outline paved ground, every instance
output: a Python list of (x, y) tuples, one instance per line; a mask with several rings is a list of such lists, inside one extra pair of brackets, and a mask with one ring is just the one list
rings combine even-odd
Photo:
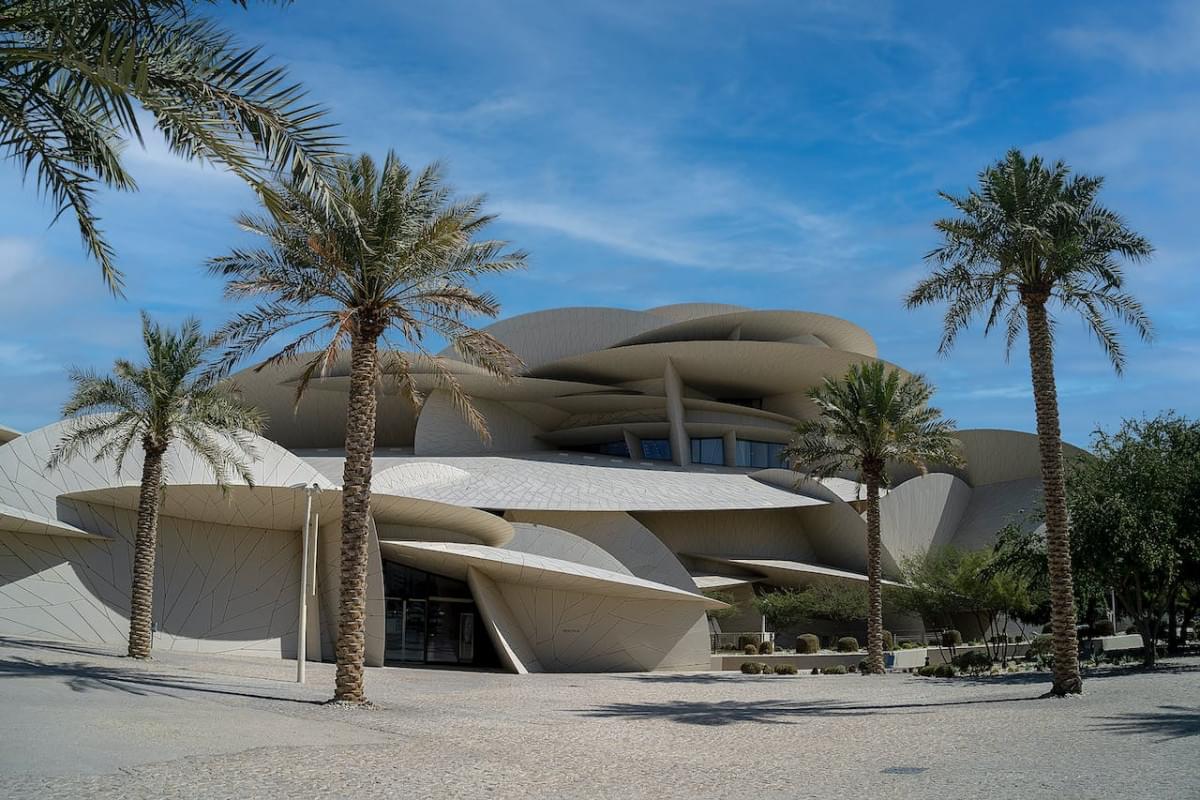
[(166, 654), (151, 664), (134, 663), (99, 648), (0, 640), (0, 797), (73, 798), (640, 798), (711, 797), (719, 793), (759, 798), (875, 796), (1070, 798), (1113, 797), (1200, 798), (1200, 659), (1178, 661), (1152, 674), (1113, 670), (1093, 676), (1082, 699), (1041, 700), (1045, 677), (939, 680), (900, 676), (743, 676), (739, 674), (510, 676), (505, 674), (425, 670), (369, 670), (368, 690), (378, 709), (348, 710), (322, 705), (332, 684), (332, 667), (311, 664), (306, 688), (287, 683), (289, 663)]

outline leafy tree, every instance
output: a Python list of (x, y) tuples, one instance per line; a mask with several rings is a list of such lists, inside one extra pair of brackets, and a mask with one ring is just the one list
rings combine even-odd
[(755, 609), (776, 627), (786, 627), (803, 620), (820, 619), (842, 622), (856, 622), (867, 619), (869, 610), (868, 595), (865, 587), (830, 581), (819, 581), (803, 588), (778, 590), (757, 596), (754, 601)]
[[(521, 268), (526, 260), (522, 252), (505, 252), (507, 242), (477, 239), (495, 217), (481, 213), (483, 197), (455, 200), (436, 164), (415, 175), (390, 152), (380, 169), (368, 155), (340, 162), (334, 181), (337, 212), (313, 197), (304, 181), (286, 181), (273, 187), (283, 206), (279, 213), (262, 217), (242, 216), (241, 227), (267, 240), (264, 249), (238, 249), (211, 262), (211, 271), (227, 278), (227, 297), (259, 299), (257, 307), (236, 316), (218, 332), (227, 348), (219, 364), (222, 371), (279, 336), (287, 340), (262, 365), (294, 360), (315, 343), (322, 348), (308, 358), (297, 385), (297, 401), (316, 374), (325, 375), (347, 348), (350, 356), (343, 493), (340, 605), (337, 644), (336, 700), (363, 703), (368, 525), (377, 397), (381, 376), (388, 375), (415, 404), (420, 400), (411, 376), (416, 368), (430, 373), (481, 438), (488, 439), (487, 425), (445, 359), (430, 354), (424, 345), (430, 338), (449, 342), (462, 359), (501, 379), (509, 379), (518, 359), (494, 337), (467, 324), (468, 315), (497, 316), (498, 300), (471, 287), (479, 277)], [(396, 333), (417, 352), (417, 357), (389, 348), (387, 333)]]
[(887, 482), (887, 464), (900, 462), (914, 465), (924, 471), (928, 463), (955, 464), (962, 462), (953, 435), (953, 422), (942, 418), (940, 410), (927, 404), (934, 390), (920, 375), (904, 375), (897, 369), (878, 361), (852, 365), (842, 378), (825, 378), (822, 384), (812, 388), (808, 394), (819, 410), (818, 417), (798, 423), (793, 441), (783, 452), (789, 463), (809, 476), (828, 477), (849, 470), (857, 472), (866, 488), (867, 518), (868, 600), (867, 669), (874, 674), (884, 672), (882, 605), (882, 586), (879, 490)]
[(8, 0), (0, 10), (0, 145), (58, 206), (57, 216), (69, 211), (75, 215), (86, 249), (100, 264), (105, 283), (117, 293), (123, 280), (92, 204), (97, 186), (133, 191), (137, 185), (120, 158), (122, 147), (129, 139), (143, 140), (137, 107), (147, 111), (175, 155), (224, 165), (262, 193), (265, 175), (285, 170), (314, 192), (322, 193), (324, 161), (334, 153), (335, 141), (319, 107), (310, 103), (282, 68), (259, 55), (258, 48), (241, 48), (230, 33), (194, 14), (194, 0)]
[(74, 418), (51, 455), (47, 468), (53, 468), (81, 454), (90, 454), (96, 462), (112, 459), (119, 473), (130, 450), (139, 443), (144, 453), (135, 539), (128, 656), (147, 659), (151, 653), (153, 585), (160, 493), (168, 480), (165, 457), (172, 444), (179, 441), (211, 469), (219, 485), (224, 485), (229, 473), (235, 473), (247, 484), (254, 485), (246, 460), (257, 458), (252, 437), (262, 429), (263, 419), (259, 410), (243, 405), (233, 388), (202, 371), (212, 344), (193, 317), (186, 320), (178, 330), (164, 328), (142, 313), (142, 333), (147, 361), (139, 366), (123, 359), (115, 361), (111, 376), (84, 370), (71, 370), (73, 392), (63, 409), (64, 417)]
[(708, 618), (717, 620), (726, 619), (734, 616), (740, 611), (739, 606), (733, 593), (721, 590), (713, 590), (703, 592), (704, 596), (717, 601), (725, 603), (726, 607), (719, 609), (710, 609), (706, 611)]
[(1153, 252), (1148, 241), (1128, 228), (1120, 216), (1097, 202), (1103, 178), (1073, 175), (1062, 161), (1047, 166), (1038, 156), (1028, 159), (1016, 149), (979, 174), (979, 186), (961, 197), (940, 193), (960, 215), (934, 223), (944, 240), (926, 258), (937, 265), (931, 275), (920, 282), (906, 299), (909, 308), (938, 303), (947, 303), (940, 352), (948, 353), (956, 338), (978, 315), (986, 315), (985, 333), (1000, 325), (1005, 329), (1006, 348), (1009, 352), (1024, 328), (1027, 332), (1045, 504), (1055, 661), (1052, 693), (1059, 696), (1083, 691), (1078, 661), (1068, 519), (1065, 496), (1061, 436), (1053, 357), (1053, 307), (1079, 314), (1104, 348), (1118, 374), (1122, 371), (1125, 357), (1111, 318), (1115, 316), (1133, 327), (1144, 338), (1150, 338), (1150, 324), (1138, 300), (1125, 292), (1121, 259), (1139, 261)]
[(1145, 665), (1154, 666), (1161, 621), (1184, 591), (1196, 585), (1195, 563), (1200, 559), (1200, 528), (1196, 524), (1195, 504), (1200, 501), (1200, 424), (1169, 413), (1152, 419), (1127, 420), (1114, 435), (1101, 430), (1094, 433), (1092, 449), (1095, 457), (1077, 460), (1068, 472), (1068, 502), (1076, 543), (1076, 563), (1099, 583), (1114, 590), (1125, 613), (1133, 619), (1143, 638)]
[(895, 593), (896, 601), (901, 607), (920, 615), (927, 625), (937, 626), (957, 615), (971, 615), (983, 635), (989, 658), (1003, 662), (1007, 659), (1007, 629), (1010, 621), (1027, 621), (1034, 610), (1033, 595), (1029, 581), (1018, 571), (999, 568), (992, 551), (965, 551), (952, 547), (942, 547), (905, 559), (901, 566), (904, 589)]

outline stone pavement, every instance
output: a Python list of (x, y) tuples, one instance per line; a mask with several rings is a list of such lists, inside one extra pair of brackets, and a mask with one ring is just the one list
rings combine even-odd
[(147, 664), (118, 657), (109, 648), (0, 639), (0, 797), (39, 798), (617, 798), (696, 798), (735, 793), (760, 798), (873, 796), (1069, 798), (1134, 797), (1200, 798), (1200, 658), (1169, 662), (1153, 673), (1116, 668), (1092, 674), (1081, 699), (1037, 699), (1047, 687), (1045, 676), (942, 680), (905, 676), (745, 676), (733, 673), (526, 676), (431, 669), (369, 669), (367, 691), (377, 707), (366, 711), (322, 705), (332, 686), (332, 665), (310, 664), (308, 685), (290, 684), (293, 662), (166, 654)]

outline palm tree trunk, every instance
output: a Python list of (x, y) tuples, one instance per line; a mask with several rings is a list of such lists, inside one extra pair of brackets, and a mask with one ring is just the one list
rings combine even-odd
[(1054, 660), (1052, 694), (1059, 696), (1082, 693), (1082, 680), (1079, 666), (1074, 595), (1059, 416), (1054, 370), (1052, 339), (1045, 307), (1046, 296), (1024, 296), (1029, 337), (1029, 349), (1044, 497)]
[(155, 562), (160, 490), (163, 472), (163, 458), (167, 447), (143, 440), (143, 445), (145, 452), (139, 498), (137, 528), (135, 539), (131, 592), (130, 628), (127, 653), (129, 657), (143, 659), (150, 658), (152, 646), (152, 623)]
[(350, 384), (348, 400), (342, 499), (342, 527), (338, 637), (336, 648), (336, 677), (335, 700), (356, 703), (364, 702), (365, 625), (367, 592), (368, 532), (370, 505), (370, 489), (376, 420), (377, 330), (367, 329), (361, 324), (352, 338)]
[(868, 467), (864, 472), (867, 500), (867, 558), (868, 588), (867, 663), (866, 669), (869, 673), (883, 674), (885, 670), (883, 644), (883, 631), (881, 585), (881, 535), (879, 493), (882, 475), (876, 468)]

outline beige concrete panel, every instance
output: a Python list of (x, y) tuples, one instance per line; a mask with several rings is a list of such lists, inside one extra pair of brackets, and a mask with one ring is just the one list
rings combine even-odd
[(670, 437), (673, 461), (678, 465), (687, 466), (690, 462), (690, 443), (684, 424), (685, 418), (682, 400), (683, 386), (679, 375), (668, 357), (664, 367), (663, 378), (667, 401), (666, 407), (670, 428)]
[(645, 313), (661, 318), (660, 325), (665, 321), (674, 323), (716, 315), (746, 311), (751, 310), (745, 307), (731, 304), (713, 303), (700, 303), (691, 302), (660, 306), (645, 310)]
[(103, 541), (107, 539), (53, 519), (0, 503), (0, 532), (45, 535), (92, 539)]
[(958, 477), (942, 473), (933, 473), (907, 481), (889, 491), (880, 501), (881, 538), (884, 552), (885, 572), (896, 573), (898, 566), (905, 558), (925, 552), (932, 548), (948, 545), (954, 537), (961, 519), (971, 500), (972, 490)]
[[(613, 554), (589, 539), (569, 531), (558, 524), (569, 520), (571, 516), (591, 516), (582, 514), (574, 515), (539, 512), (507, 512), (506, 519), (511, 520), (515, 534), (512, 540), (505, 545), (505, 549), (548, 557), (654, 580), (655, 578), (634, 572)], [(682, 587), (689, 591), (695, 591), (693, 586)]]
[(843, 319), (810, 312), (779, 310), (740, 310), (726, 313), (710, 314), (654, 329), (622, 341), (617, 346), (658, 342), (703, 341), (765, 341), (802, 343), (859, 353), (871, 357), (877, 356), (877, 346), (867, 331)]
[(962, 515), (950, 544), (963, 549), (974, 550), (992, 546), (999, 531), (1009, 524), (1018, 523), (1027, 528), (1033, 528), (1037, 526), (1032, 514), (1040, 507), (1042, 498), (1042, 484), (1040, 478), (1027, 478), (1019, 480), (992, 483), (979, 486), (972, 490), (970, 502)]
[(866, 521), (855, 508), (845, 501), (835, 500), (822, 505), (809, 508), (797, 513), (807, 534), (807, 538), (814, 560), (845, 570), (860, 572), (866, 571)]
[(447, 392), (439, 390), (430, 394), (426, 400), (417, 425), (414, 447), (415, 455), (434, 454), (442, 456), (487, 454), (497, 452), (533, 451), (549, 449), (538, 437), (543, 431), (534, 424), (502, 403), (479, 399), (473, 402), (485, 419), (492, 436), (491, 444), (487, 444), (472, 430), (452, 404)]
[(569, 532), (599, 547), (624, 570), (641, 578), (673, 586), (691, 592), (697, 591), (697, 586), (681, 563), (659, 538), (630, 515), (622, 512), (584, 512), (510, 511), (505, 516), (517, 522), (532, 522)]
[(690, 603), (632, 599), (608, 595), (511, 583), (498, 582), (502, 593), (541, 663), (548, 672), (574, 672), (673, 670), (703, 670), (708, 668), (709, 647), (705, 615)]
[(498, 587), (492, 579), (475, 568), (468, 568), (467, 581), (489, 636), (503, 664), (510, 671), (520, 675), (545, 671)]
[(671, 512), (639, 512), (631, 515), (643, 526), (651, 531), (674, 553), (694, 553), (737, 554), (747, 556), (809, 559), (815, 556), (800, 514), (790, 509), (766, 509), (747, 511)]
[[(987, 484), (1034, 478), (1040, 478), (1040, 459), (1036, 435), (1017, 431), (993, 429), (970, 429), (956, 432), (955, 436), (962, 443), (966, 480), (973, 486), (982, 486)], [(1064, 458), (1071, 458), (1086, 454), (1086, 451), (1064, 442), (1063, 451)]]
[(365, 655), (366, 666), (383, 666), (386, 647), (386, 627), (384, 593), (384, 585), (380, 544), (374, 520), (369, 518), (368, 527), (367, 603), (365, 625), (366, 638)]
[[(512, 349), (530, 369), (547, 362), (572, 355), (606, 348), (622, 339), (664, 324), (664, 319), (644, 312), (615, 308), (575, 307), (544, 310), (518, 315), (490, 324), (485, 330)], [(447, 357), (456, 357), (452, 349), (448, 348), (440, 354)]]

